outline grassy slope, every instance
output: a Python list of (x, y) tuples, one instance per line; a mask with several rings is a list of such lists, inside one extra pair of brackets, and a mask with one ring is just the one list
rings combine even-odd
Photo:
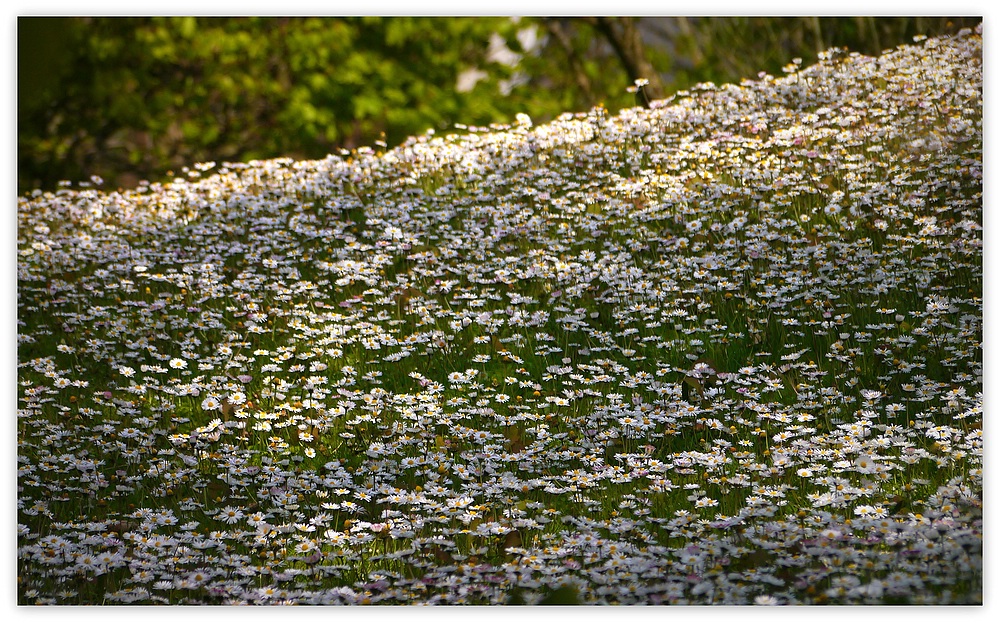
[(417, 137), (384, 154), (365, 150), (313, 162), (273, 161), (197, 167), (183, 181), (121, 193), (82, 189), (22, 198), (19, 208), (19, 594), (22, 602), (504, 602), (522, 600), (664, 603), (977, 602), (981, 600), (982, 297), (982, 38), (968, 34), (898, 49), (879, 58), (832, 54), (816, 66), (733, 86), (703, 85), (646, 109), (566, 115), (551, 124), (473, 129), (461, 136)]

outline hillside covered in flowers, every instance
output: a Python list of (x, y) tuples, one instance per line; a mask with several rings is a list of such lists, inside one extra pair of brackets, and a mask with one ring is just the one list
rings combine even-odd
[(981, 31), (964, 31), (952, 38), (922, 39), (874, 58), (832, 49), (818, 64), (728, 85), (703, 84), (645, 108), (568, 114), (539, 127), (522, 115), (517, 124), (414, 137), (390, 151), (363, 149), (314, 161), (279, 160), (195, 165), (179, 180), (119, 192), (100, 190), (101, 180), (19, 198), (17, 244), (18, 298), (18, 597), (21, 604), (498, 604), (555, 602), (590, 604), (976, 604), (982, 602), (983, 237)]

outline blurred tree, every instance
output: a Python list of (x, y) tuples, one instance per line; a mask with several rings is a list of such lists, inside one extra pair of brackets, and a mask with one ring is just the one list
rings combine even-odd
[[(115, 185), (131, 186), (140, 178), (160, 176), (202, 160), (240, 160), (281, 156), (319, 158), (339, 148), (371, 143), (380, 136), (396, 142), (430, 128), (445, 129), (458, 122), (481, 124), (513, 117), (519, 110), (515, 102), (497, 96), (497, 83), (513, 74), (513, 67), (486, 58), (491, 34), (515, 40), (517, 26), (507, 18), (452, 19), (415, 17), (383, 18), (159, 18), (74, 18), (55, 25), (46, 18), (19, 18), (19, 48), (25, 63), (19, 62), (19, 188), (52, 187), (59, 179), (83, 179), (95, 174)], [(34, 54), (60, 38), (74, 43), (71, 52), (45, 64)], [(454, 87), (461, 71), (484, 67), (488, 79), (462, 92)], [(61, 66), (63, 79), (43, 90), (29, 78), (54, 66)]]
[(135, 185), (140, 179), (161, 179), (198, 162), (277, 157), (320, 158), (329, 153), (382, 140), (391, 145), (430, 129), (452, 131), (456, 123), (471, 125), (508, 122), (520, 111), (541, 122), (567, 111), (582, 111), (600, 103), (612, 111), (637, 104), (627, 88), (640, 78), (647, 80), (646, 95), (654, 99), (699, 82), (732, 82), (765, 71), (776, 75), (792, 58), (801, 57), (807, 65), (827, 46), (843, 46), (869, 55), (908, 41), (916, 34), (938, 35), (978, 23), (981, 18), (780, 18), (758, 17), (700, 18), (435, 18), (431, 17), (297, 18), (245, 18), (163, 17), (155, 18), (18, 18), (18, 191), (54, 187), (59, 180), (81, 180), (100, 175), (111, 187)]
[(692, 17), (667, 18), (660, 23), (668, 51), (666, 64), (656, 67), (667, 76), (668, 92), (678, 90), (699, 82), (737, 82), (742, 78), (755, 78), (761, 71), (781, 76), (781, 69), (794, 58), (802, 58), (804, 67), (814, 63), (819, 53), (835, 46), (873, 56), (902, 44), (912, 43), (912, 38), (917, 35), (935, 36), (953, 33), (964, 27), (973, 27), (981, 21), (981, 17), (898, 17), (886, 18), (864, 17)]

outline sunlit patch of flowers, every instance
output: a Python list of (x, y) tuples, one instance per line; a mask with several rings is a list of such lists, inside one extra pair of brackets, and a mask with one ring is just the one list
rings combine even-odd
[(703, 84), (645, 109), (568, 114), (540, 127), (521, 115), (514, 125), (416, 137), (385, 153), (364, 149), (305, 163), (287, 159), (192, 167), (181, 180), (115, 192), (88, 185), (20, 198), (18, 213), (18, 589), (20, 603), (265, 604), (491, 604), (542, 601), (557, 591), (588, 604), (945, 604), (982, 602), (982, 33), (964, 31), (954, 38), (924, 39), (874, 58), (831, 51), (817, 65), (734, 85)]

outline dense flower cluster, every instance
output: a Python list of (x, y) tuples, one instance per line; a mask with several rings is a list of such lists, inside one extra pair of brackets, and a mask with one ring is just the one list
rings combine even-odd
[(537, 601), (559, 590), (586, 604), (976, 603), (982, 601), (982, 33), (965, 31), (952, 38), (924, 39), (873, 58), (831, 50), (817, 65), (730, 86), (701, 85), (647, 108), (567, 114), (542, 127), (521, 115), (516, 124), (417, 137), (385, 153), (365, 149), (306, 163), (287, 159), (195, 167), (172, 183), (110, 193), (91, 186), (23, 197), (18, 208), (18, 591), (22, 603), (309, 604), (493, 604)]

